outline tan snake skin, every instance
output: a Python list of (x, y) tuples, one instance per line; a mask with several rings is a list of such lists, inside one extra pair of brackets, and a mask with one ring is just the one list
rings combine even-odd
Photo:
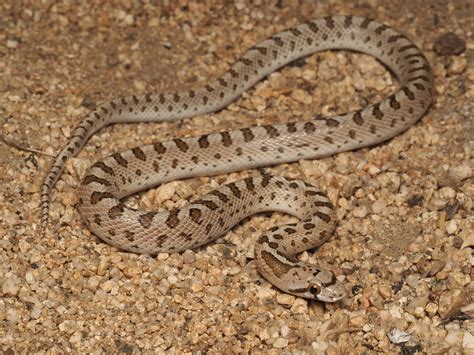
[(267, 75), (295, 59), (326, 49), (349, 49), (373, 55), (388, 67), (400, 81), (400, 89), (381, 102), (355, 112), (309, 121), (247, 128), (195, 137), (181, 138), (139, 147), (112, 155), (96, 163), (88, 170), (79, 190), (79, 210), (89, 228), (100, 238), (121, 249), (138, 253), (178, 252), (203, 245), (219, 237), (246, 216), (263, 211), (282, 211), (301, 218), (300, 223), (274, 227), (259, 237), (254, 251), (259, 272), (280, 290), (299, 296), (329, 302), (337, 301), (346, 295), (344, 287), (330, 271), (300, 261), (293, 255), (321, 244), (329, 238), (335, 226), (334, 207), (326, 196), (314, 187), (302, 181), (264, 175), (244, 179), (221, 187), (183, 208), (162, 212), (145, 212), (126, 207), (120, 199), (133, 193), (168, 181), (198, 176), (213, 175), (307, 159), (326, 157), (333, 154), (376, 144), (391, 138), (405, 130), (422, 116), (430, 105), (433, 95), (433, 79), (429, 63), (417, 47), (404, 36), (384, 25), (369, 19), (349, 16), (334, 16), (308, 22), (279, 33), (251, 48), (221, 77), (200, 88), (188, 91), (122, 98), (98, 105), (75, 129), (70, 140), (61, 151), (45, 177), (41, 190), (42, 226), (47, 226), (50, 193), (64, 169), (66, 160), (78, 153), (91, 135), (105, 125), (120, 122), (163, 121), (177, 120), (215, 111), (226, 106)]

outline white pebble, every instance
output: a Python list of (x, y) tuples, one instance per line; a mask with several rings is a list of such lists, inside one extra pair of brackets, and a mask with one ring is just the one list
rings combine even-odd
[(16, 40), (8, 39), (10, 40), (7, 40), (6, 44), (7, 48), (14, 49), (18, 47), (19, 42)]
[(458, 228), (456, 220), (451, 220), (446, 223), (446, 230), (448, 234), (454, 234), (457, 230)]
[(170, 285), (176, 284), (178, 282), (178, 278), (174, 275), (169, 275), (167, 279)]

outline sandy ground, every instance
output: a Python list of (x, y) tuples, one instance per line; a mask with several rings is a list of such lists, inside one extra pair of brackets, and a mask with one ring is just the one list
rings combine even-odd
[[(0, 264), (0, 350), (6, 353), (118, 353), (144, 352), (275, 353), (467, 353), (474, 353), (473, 256), (474, 239), (473, 200), (474, 26), (472, 1), (267, 1), (239, 2), (137, 1), (130, 0), (76, 2), (22, 1), (7, 0), (0, 3)], [(81, 118), (95, 103), (121, 96), (197, 86), (222, 73), (247, 48), (275, 32), (310, 19), (332, 14), (366, 15), (399, 29), (424, 50), (434, 69), (437, 95), (431, 109), (414, 127), (385, 144), (316, 161), (306, 161), (267, 169), (271, 173), (306, 179), (322, 187), (336, 205), (339, 221), (335, 235), (318, 250), (303, 253), (300, 258), (332, 268), (347, 285), (350, 297), (337, 304), (323, 304), (282, 294), (258, 275), (253, 260), (253, 243), (261, 232), (290, 218), (280, 214), (260, 215), (246, 220), (212, 245), (182, 254), (161, 254), (154, 258), (122, 252), (100, 241), (85, 228), (75, 207), (75, 192), (86, 167), (110, 153), (144, 143), (259, 124), (308, 119), (319, 113), (329, 115), (356, 109), (379, 100), (395, 90), (396, 82), (383, 66), (369, 56), (344, 52), (324, 52), (283, 68), (221, 112), (176, 123), (121, 125), (107, 127), (93, 137), (77, 158), (72, 159), (53, 193), (49, 231), (43, 239), (39, 233), (39, 185), (55, 154), (62, 147)], [(173, 182), (129, 199), (129, 204), (151, 209), (177, 207), (221, 184), (252, 174), (248, 172)]]

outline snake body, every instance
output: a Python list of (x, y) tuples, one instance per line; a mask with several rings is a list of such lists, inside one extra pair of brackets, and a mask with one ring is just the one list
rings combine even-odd
[(313, 159), (376, 144), (391, 138), (405, 130), (422, 116), (430, 105), (433, 95), (433, 78), (429, 63), (419, 49), (406, 37), (387, 26), (366, 18), (347, 16), (332, 16), (304, 23), (276, 34), (251, 48), (222, 76), (200, 88), (186, 91), (122, 98), (101, 104), (86, 116), (75, 129), (70, 140), (60, 152), (46, 176), (41, 189), (42, 226), (46, 228), (51, 191), (64, 169), (66, 160), (78, 153), (91, 135), (108, 124), (120, 122), (164, 121), (178, 120), (218, 110), (226, 106), (267, 75), (288, 63), (309, 54), (328, 49), (347, 49), (370, 54), (386, 65), (398, 78), (400, 85), (396, 92), (377, 104), (349, 113), (301, 122), (251, 127), (194, 137), (181, 138), (138, 147), (109, 156), (90, 167), (78, 191), (78, 209), (89, 228), (100, 238), (121, 249), (138, 253), (178, 252), (203, 245), (219, 237), (245, 217), (261, 211), (282, 211), (300, 218), (301, 222), (272, 228), (258, 238), (255, 250), (256, 263), (260, 273), (281, 290), (298, 296), (330, 302), (340, 300), (345, 294), (344, 286), (330, 271), (299, 261), (294, 254), (321, 244), (330, 237), (336, 224), (333, 204), (325, 195), (308, 183), (283, 177), (259, 175), (225, 185), (184, 207), (162, 212), (147, 212), (126, 207), (120, 199), (135, 192), (177, 179), (225, 173), (306, 159)]

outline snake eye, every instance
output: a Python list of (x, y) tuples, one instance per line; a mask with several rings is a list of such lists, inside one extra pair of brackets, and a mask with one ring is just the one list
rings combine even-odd
[(309, 287), (309, 292), (314, 295), (316, 296), (317, 295), (320, 293), (321, 289), (319, 285), (314, 284)]

